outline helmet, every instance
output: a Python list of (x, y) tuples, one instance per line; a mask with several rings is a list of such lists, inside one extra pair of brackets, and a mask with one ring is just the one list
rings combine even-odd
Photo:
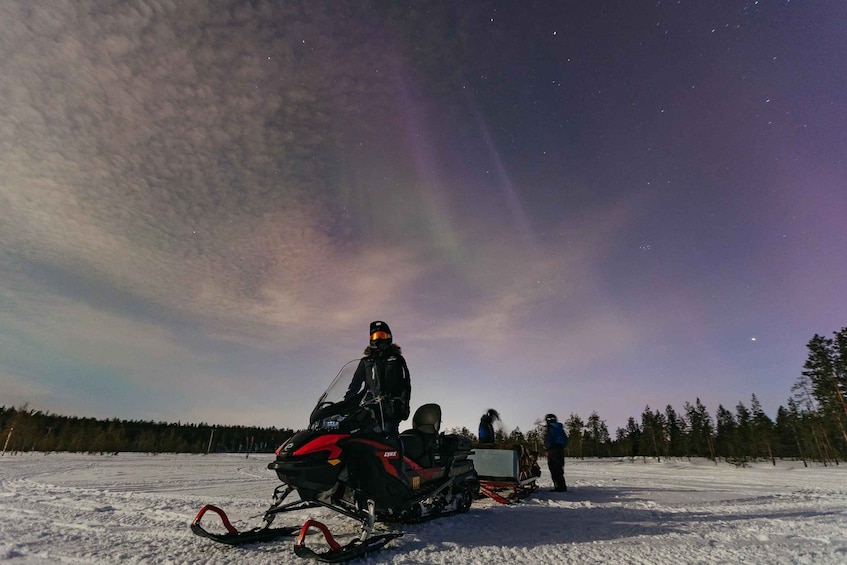
[(374, 348), (383, 349), (392, 344), (392, 338), (391, 331), (387, 323), (380, 321), (373, 321), (370, 325), (370, 346)]
[(548, 414), (545, 416), (545, 420), (548, 424), (552, 423), (557, 422), (557, 417), (553, 414)]

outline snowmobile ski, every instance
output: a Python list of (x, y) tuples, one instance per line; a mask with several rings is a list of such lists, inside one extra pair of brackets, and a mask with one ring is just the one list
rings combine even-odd
[[(392, 540), (405, 534), (401, 532), (391, 532), (368, 537), (363, 541), (359, 539), (355, 539), (346, 545), (342, 546), (336, 541), (323, 523), (313, 520), (307, 520), (300, 529), (300, 533), (294, 547), (295, 554), (299, 557), (312, 559), (327, 563), (339, 563), (363, 556), (367, 553), (381, 549)], [(309, 529), (314, 527), (320, 530), (329, 546), (328, 550), (321, 552), (317, 552), (305, 546), (305, 537)]]
[[(294, 536), (299, 527), (283, 527), (271, 528), (269, 522), (263, 526), (240, 532), (231, 524), (225, 512), (216, 506), (210, 504), (204, 506), (198, 513), (191, 525), (191, 531), (196, 535), (207, 538), (220, 543), (236, 546), (251, 543), (270, 541), (282, 537)], [(217, 513), (228, 533), (222, 534), (209, 532), (200, 525), (201, 519), (208, 510)]]

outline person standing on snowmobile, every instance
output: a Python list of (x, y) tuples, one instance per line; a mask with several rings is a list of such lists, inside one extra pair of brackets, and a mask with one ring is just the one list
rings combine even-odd
[(547, 414), (545, 418), (546, 426), (546, 430), (544, 440), (548, 462), (548, 466), (554, 485), (553, 492), (562, 492), (567, 491), (566, 481), (564, 475), (564, 451), (568, 441), (567, 436), (562, 425), (554, 414)]
[(381, 397), (379, 408), (384, 431), (395, 436), (399, 434), (399, 423), (409, 417), (411, 388), (409, 371), (405, 359), (402, 355), (400, 346), (393, 343), (391, 331), (387, 323), (383, 321), (375, 321), (370, 324), (370, 341), (358, 366), (345, 396), (345, 400), (350, 400), (360, 393), (363, 386), (375, 397)]

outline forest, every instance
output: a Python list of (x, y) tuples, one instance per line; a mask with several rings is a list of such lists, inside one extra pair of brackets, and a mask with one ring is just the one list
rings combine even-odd
[[(774, 420), (764, 412), (754, 393), (747, 404), (740, 400), (732, 409), (719, 404), (713, 416), (698, 397), (693, 403), (686, 402), (681, 413), (668, 404), (663, 411), (646, 406), (639, 418), (629, 417), (625, 428), (618, 428), (613, 439), (605, 423), (595, 411), (586, 419), (573, 413), (563, 422), (569, 437), (567, 452), (568, 457), (633, 457), (667, 458), (704, 457), (715, 461), (722, 460), (739, 465), (755, 460), (792, 459), (837, 464), (847, 458), (847, 328), (843, 328), (830, 338), (816, 334), (808, 343), (808, 357), (785, 405), (779, 407)], [(500, 429), (494, 433), (498, 442), (523, 444), (535, 451), (543, 450), (544, 421), (539, 419), (527, 434), (516, 429), (507, 434)], [(472, 436), (470, 431), (464, 428), (453, 432)]]
[[(764, 412), (755, 394), (745, 403), (741, 400), (731, 409), (719, 404), (713, 415), (698, 397), (678, 411), (669, 404), (662, 411), (646, 406), (640, 417), (629, 417), (625, 428), (618, 428), (612, 438), (605, 423), (595, 411), (586, 419), (572, 413), (564, 422), (569, 438), (567, 453), (568, 457), (630, 457), (671, 458), (700, 457), (742, 465), (754, 460), (792, 459), (837, 464), (847, 459), (847, 331), (846, 326), (829, 338), (815, 334), (808, 344), (808, 357), (785, 405), (779, 407), (774, 420)], [(0, 408), (0, 440), (3, 444), (2, 454), (37, 451), (43, 452), (60, 451), (97, 453), (150, 452), (212, 453), (217, 452), (271, 452), (295, 432), (287, 429), (253, 427), (95, 419), (62, 416), (20, 407)], [(544, 421), (538, 420), (526, 435), (518, 427), (507, 434), (501, 429), (496, 432), (497, 441), (504, 444), (522, 443), (535, 452), (543, 450)], [(448, 430), (475, 439), (475, 435), (466, 428)]]
[(157, 453), (271, 452), (295, 432), (285, 429), (239, 426), (213, 426), (205, 423), (195, 424), (136, 421), (114, 419), (104, 420), (63, 416), (23, 408), (9, 408), (0, 406), (0, 440), (3, 454), (29, 451), (52, 452), (56, 451), (90, 453), (144, 452)]

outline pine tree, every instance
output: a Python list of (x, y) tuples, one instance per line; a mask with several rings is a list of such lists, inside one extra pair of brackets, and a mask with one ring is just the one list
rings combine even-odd
[(583, 430), (585, 425), (582, 419), (577, 415), (571, 414), (566, 421), (564, 425), (568, 438), (567, 454), (572, 457), (584, 458), (583, 447)]
[(667, 405), (665, 411), (665, 420), (667, 424), (669, 446), (668, 451), (669, 456), (676, 457), (684, 456), (686, 452), (686, 432), (684, 419), (680, 418), (671, 405)]
[(780, 406), (778, 410), (775, 428), (775, 433), (777, 445), (777, 450), (780, 457), (799, 457), (803, 462), (805, 467), (808, 466), (806, 454), (801, 441), (800, 419), (798, 410), (795, 400), (788, 398), (788, 408)]
[(737, 425), (733, 414), (719, 403), (716, 413), (716, 433), (715, 446), (716, 454), (728, 461), (732, 460), (736, 460), (736, 433)]
[(646, 457), (648, 453), (656, 457), (657, 461), (661, 461), (661, 457), (663, 450), (665, 432), (661, 416), (658, 412), (653, 413), (648, 404), (642, 413), (641, 422), (642, 437), (646, 444), (642, 450), (642, 455)]
[(600, 456), (610, 455), (609, 448), (610, 436), (605, 421), (602, 421), (595, 410), (588, 419), (586, 429), (586, 446), (590, 451), (589, 455)]
[(713, 425), (711, 417), (699, 398), (697, 396), (694, 407), (686, 401), (685, 408), (687, 423), (689, 428), (690, 448), (689, 456), (693, 455), (703, 457), (708, 457), (713, 460), (716, 460), (712, 438)]
[(517, 427), (509, 434), (508, 439), (510, 442), (522, 445), (526, 445), (526, 440), (524, 436), (519, 427)]
[(628, 417), (627, 426), (624, 432), (624, 436), (628, 446), (628, 455), (633, 459), (641, 453), (642, 431), (638, 424), (633, 417)]
[(764, 412), (758, 399), (754, 393), (751, 398), (752, 426), (754, 453), (755, 457), (767, 457), (772, 463), (775, 467), (776, 462), (773, 450), (774, 423)]
[(818, 404), (822, 423), (828, 436), (834, 429), (841, 433), (843, 449), (847, 447), (847, 402), (845, 402), (845, 380), (844, 369), (847, 351), (847, 328), (842, 328), (841, 332), (836, 332), (834, 340), (815, 334), (808, 344), (809, 354), (802, 373), (808, 380), (811, 386), (810, 393)]
[(527, 440), (531, 449), (537, 452), (541, 452), (544, 447), (544, 439), (546, 431), (546, 423), (543, 418), (539, 418), (534, 421), (532, 430), (527, 435)]
[(736, 406), (737, 434), (735, 440), (736, 453), (740, 459), (741, 463), (745, 463), (752, 449), (752, 416), (750, 410), (740, 401)]

